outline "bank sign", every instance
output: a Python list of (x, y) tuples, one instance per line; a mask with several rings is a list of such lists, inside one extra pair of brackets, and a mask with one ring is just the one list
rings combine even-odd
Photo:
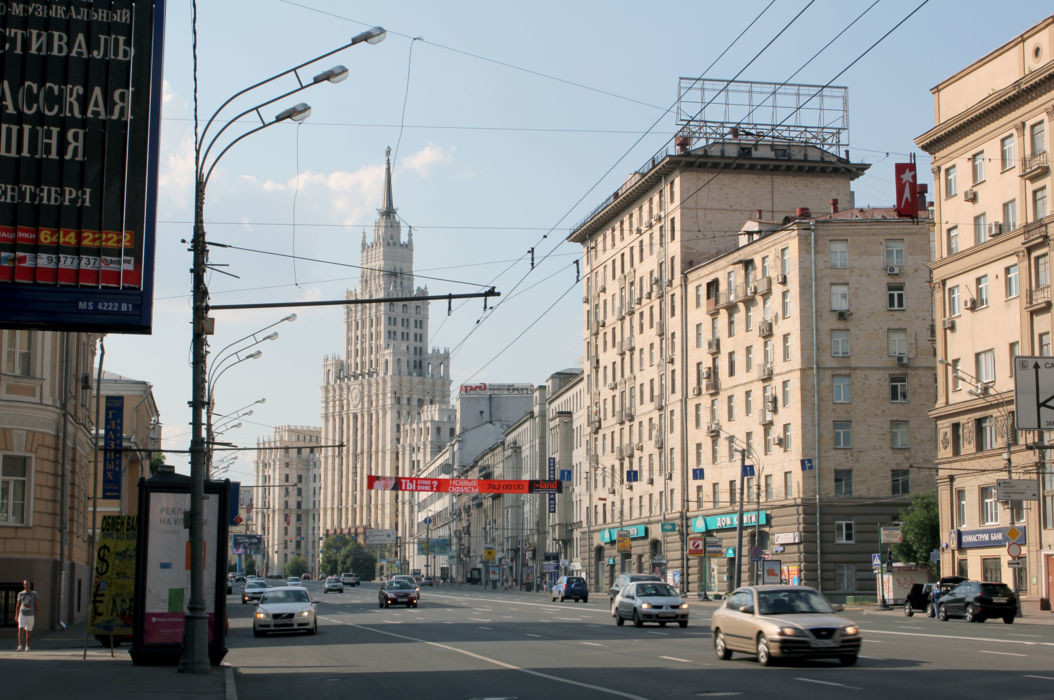
[[(953, 547), (957, 549), (964, 549), (988, 547), (1004, 547), (1012, 541), (1007, 536), (1005, 526), (996, 528), (974, 529), (970, 530), (962, 529), (953, 531)], [(1015, 526), (1020, 533), (1016, 541), (1020, 543), (1027, 542), (1026, 525)]]
[(0, 327), (60, 330), (150, 333), (151, 323), (159, 132), (160, 122), (164, 0), (0, 0), (0, 198)]
[[(692, 532), (704, 532), (734, 528), (738, 527), (738, 513), (712, 516), (699, 516), (692, 520)], [(743, 514), (743, 526), (767, 525), (767, 511), (748, 511)]]

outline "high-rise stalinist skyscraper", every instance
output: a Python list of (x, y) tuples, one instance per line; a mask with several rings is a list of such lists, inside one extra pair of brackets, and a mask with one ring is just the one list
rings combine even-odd
[(366, 475), (397, 476), (398, 472), (401, 428), (418, 416), (424, 406), (450, 402), (449, 351), (428, 348), (429, 304), (425, 287), (415, 287), (413, 272), (413, 242), (411, 229), (404, 241), (392, 197), (390, 147), (387, 151), (383, 198), (373, 230), (372, 241), (368, 241), (364, 230), (361, 245), (361, 274), (359, 288), (347, 291), (347, 299), (370, 301), (346, 306), (344, 354), (324, 358), (321, 417), (323, 445), (344, 445), (340, 448), (323, 449), (321, 464), (322, 481), (320, 534), (362, 534), (367, 528), (396, 528), (396, 492), (366, 490)]

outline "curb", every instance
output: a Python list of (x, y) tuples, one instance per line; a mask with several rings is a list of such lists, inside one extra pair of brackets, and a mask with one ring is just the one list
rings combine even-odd
[(235, 667), (226, 665), (224, 665), (225, 683), (225, 696), (226, 700), (237, 700), (238, 697), (235, 680)]

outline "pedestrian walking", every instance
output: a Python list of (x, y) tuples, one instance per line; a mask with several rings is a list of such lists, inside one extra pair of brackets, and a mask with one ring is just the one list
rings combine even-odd
[(29, 651), (32, 633), (36, 615), (38, 594), (33, 589), (33, 582), (26, 578), (23, 582), (23, 590), (17, 594), (16, 606), (17, 610), (18, 638), (18, 651)]

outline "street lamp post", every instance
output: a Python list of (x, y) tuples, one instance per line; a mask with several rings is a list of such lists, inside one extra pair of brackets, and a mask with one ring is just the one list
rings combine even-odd
[[(206, 336), (211, 333), (213, 322), (208, 315), (208, 292), (205, 275), (208, 256), (204, 222), (205, 191), (209, 177), (219, 160), (237, 143), (249, 135), (287, 119), (300, 120), (309, 115), (310, 109), (305, 103), (282, 111), (270, 122), (265, 121), (258, 111), (263, 107), (323, 81), (341, 80), (340, 71), (319, 74), (313, 82), (305, 84), (300, 78), (299, 70), (332, 54), (361, 42), (377, 43), (385, 38), (385, 31), (379, 26), (358, 34), (342, 46), (250, 86), (232, 95), (213, 113), (195, 144), (194, 224), (192, 246), (192, 360), (191, 439), (190, 443), (191, 479), (189, 521), (190, 559), (190, 593), (185, 621), (179, 671), (190, 673), (208, 673), (210, 669), (206, 605), (204, 597), (204, 487), (206, 467), (202, 413), (206, 406), (207, 374)], [(226, 128), (242, 115), (231, 118), (218, 133), (206, 143), (205, 136), (209, 128), (222, 111), (235, 99), (259, 87), (291, 74), (297, 78), (299, 87), (243, 113), (254, 111), (263, 123), (234, 139), (224, 147), (211, 163), (207, 163), (207, 156)]]

